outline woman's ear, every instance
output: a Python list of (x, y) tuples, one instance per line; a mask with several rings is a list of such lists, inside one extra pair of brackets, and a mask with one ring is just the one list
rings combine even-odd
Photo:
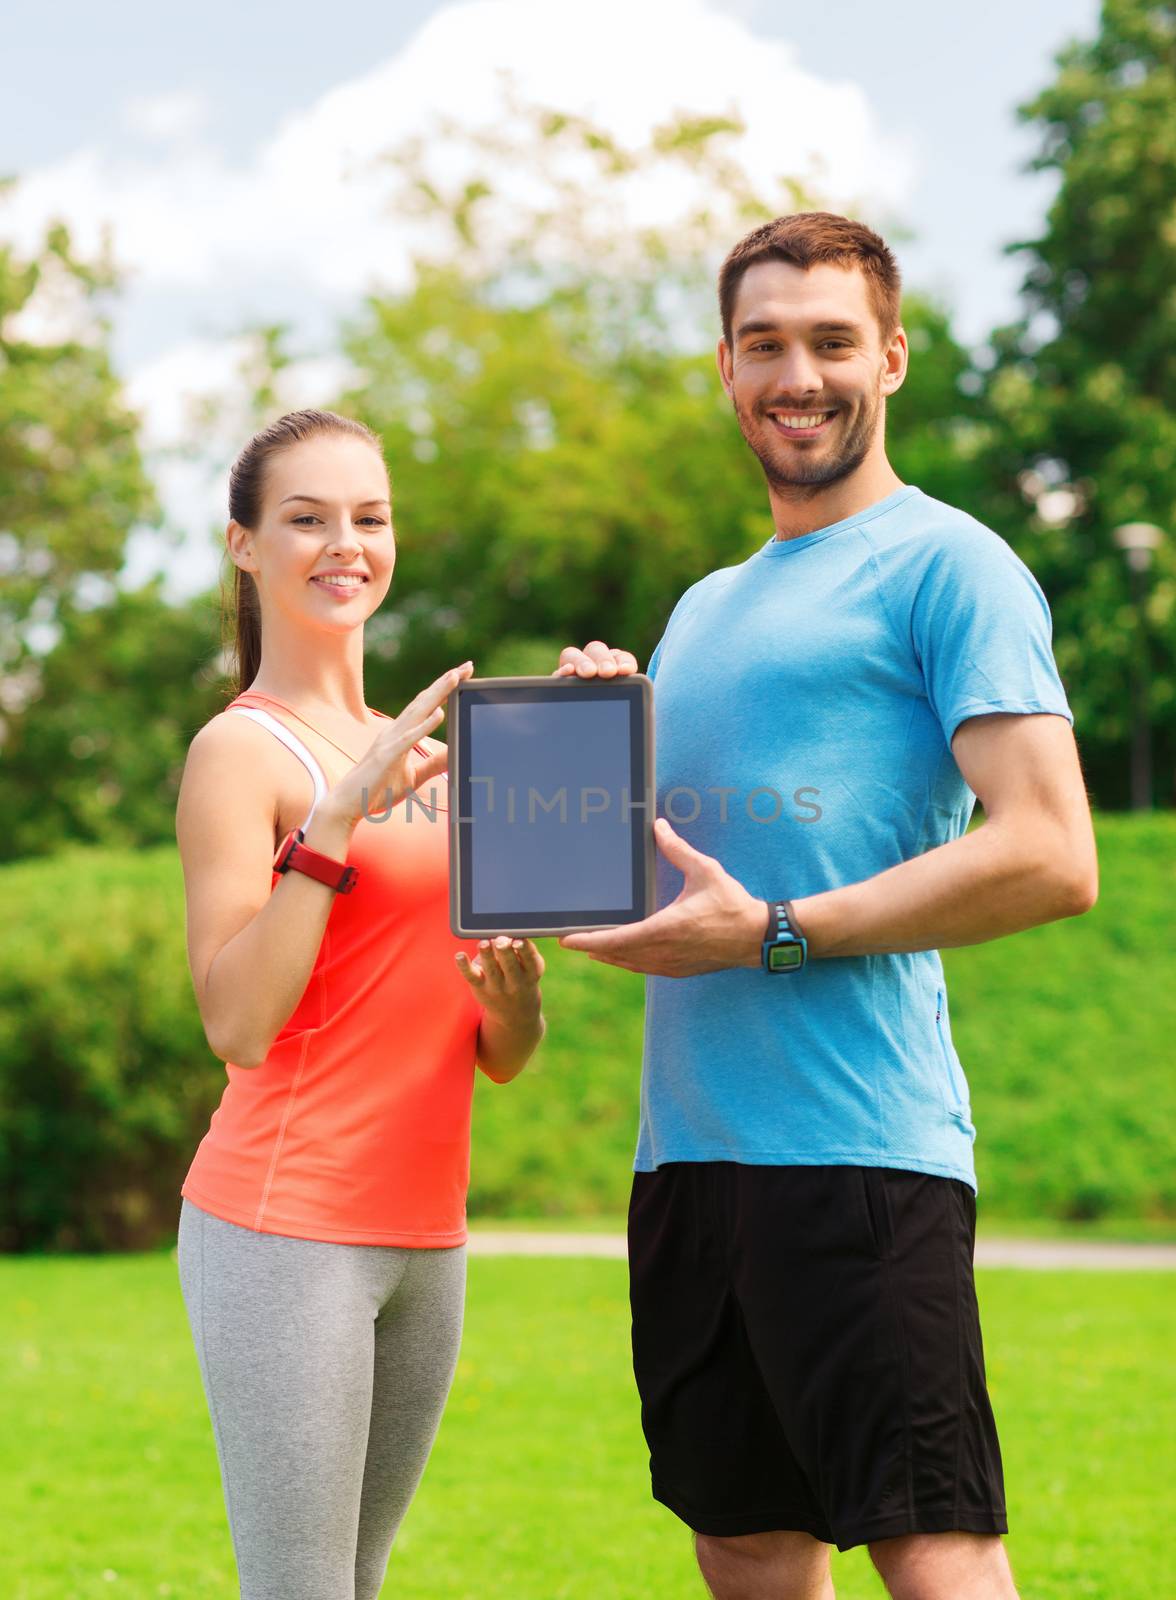
[(251, 573), (257, 571), (257, 562), (252, 553), (250, 531), (234, 520), (230, 520), (226, 528), (226, 546), (235, 565)]

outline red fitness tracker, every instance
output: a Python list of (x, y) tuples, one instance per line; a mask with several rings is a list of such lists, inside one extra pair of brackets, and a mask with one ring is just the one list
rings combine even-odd
[(298, 828), (286, 836), (273, 863), (274, 870), (282, 874), (291, 869), (302, 872), (341, 893), (350, 892), (358, 878), (358, 869), (340, 862), (321, 853), (306, 845), (302, 828)]

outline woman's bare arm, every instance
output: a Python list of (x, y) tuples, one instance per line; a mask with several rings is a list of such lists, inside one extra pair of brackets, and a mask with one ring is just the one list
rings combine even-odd
[[(336, 891), (300, 872), (286, 873), (270, 892), (279, 770), (271, 736), (242, 717), (223, 716), (202, 727), (191, 743), (179, 794), (176, 829), (185, 879), (189, 963), (200, 1014), (210, 1048), (221, 1059), (246, 1068), (259, 1065), (306, 990)], [(340, 818), (324, 800), (306, 828), (305, 843), (331, 858), (345, 860), (355, 823)]]

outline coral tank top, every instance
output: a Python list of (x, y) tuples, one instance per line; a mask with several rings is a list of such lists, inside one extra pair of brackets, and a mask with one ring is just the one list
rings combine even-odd
[[(218, 1217), (258, 1231), (331, 1242), (445, 1248), (465, 1242), (471, 1111), (477, 1033), (482, 1011), (453, 959), (457, 949), (475, 955), (478, 942), (455, 939), (448, 923), (448, 785), (444, 774), (427, 785), (410, 807), (402, 800), (386, 821), (363, 816), (354, 831), (346, 860), (360, 870), (351, 893), (336, 894), (307, 987), (262, 1064), (251, 1070), (227, 1063), (228, 1083), (181, 1188), (186, 1199)], [(288, 709), (271, 697), (248, 690), (225, 709), (252, 716), (300, 757), (315, 783), (315, 798), (304, 827), (329, 787), (317, 762), (279, 713)]]

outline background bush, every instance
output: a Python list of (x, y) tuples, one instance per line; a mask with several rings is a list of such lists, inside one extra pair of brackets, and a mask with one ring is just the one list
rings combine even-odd
[[(0, 1249), (19, 1250), (138, 1249), (173, 1237), (183, 1176), (223, 1088), (224, 1071), (204, 1040), (186, 962), (182, 873), (174, 846), (138, 852), (75, 848), (50, 859), (10, 864), (0, 874)], [(1176, 1218), (1176, 1188), (1166, 1143), (1175, 1110), (1176, 964), (1170, 932), (1171, 865), (1176, 853), (1176, 818), (1157, 815), (1098, 817), (1102, 886), (1099, 904), (1087, 916), (945, 955), (957, 1044), (972, 1086), (983, 1216), (987, 1218)], [(478, 1079), (470, 1214), (491, 1217), (617, 1216), (625, 1207), (634, 1144), (641, 1049), (643, 983), (632, 974), (583, 961), (548, 943), (544, 995), (551, 1028), (541, 1054), (519, 1081), (503, 1087)]]

